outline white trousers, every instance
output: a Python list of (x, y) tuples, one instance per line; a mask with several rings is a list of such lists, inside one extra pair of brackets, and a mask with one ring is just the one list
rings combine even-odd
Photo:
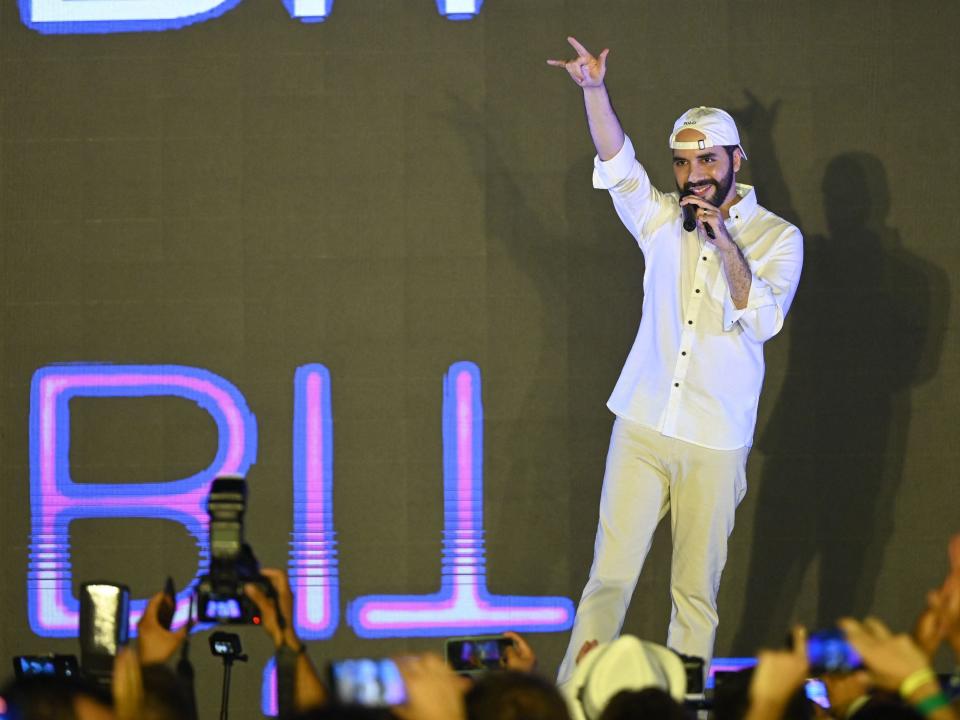
[(576, 657), (584, 642), (595, 639), (602, 643), (614, 639), (619, 633), (657, 525), (669, 510), (673, 545), (670, 588), (672, 610), (666, 645), (679, 652), (704, 658), (707, 667), (711, 658), (718, 619), (716, 600), (721, 575), (727, 556), (727, 540), (733, 528), (735, 509), (745, 494), (748, 447), (727, 451), (714, 450), (664, 436), (654, 430), (618, 417), (614, 423), (604, 476), (593, 564), (576, 613), (570, 643), (558, 674), (558, 685), (568, 682), (574, 671)]

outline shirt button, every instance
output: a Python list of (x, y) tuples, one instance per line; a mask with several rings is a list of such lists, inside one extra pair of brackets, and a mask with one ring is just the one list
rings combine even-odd
[(692, 320), (688, 320), (688, 325), (692, 325), (693, 323), (693, 321)]
[(700, 289), (695, 289), (695, 293), (698, 294), (701, 292)]
[(707, 260), (707, 256), (704, 256), (703, 255), (702, 260), (706, 261)]
[(686, 356), (687, 354), (687, 352), (686, 351), (682, 351), (681, 354), (682, 356)]
[(679, 387), (679, 383), (674, 383), (674, 388)]

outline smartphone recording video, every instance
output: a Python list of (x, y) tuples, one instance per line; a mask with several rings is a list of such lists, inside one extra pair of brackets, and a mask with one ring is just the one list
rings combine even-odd
[(807, 652), (811, 675), (818, 675), (836, 672), (842, 673), (853, 671), (864, 667), (860, 657), (849, 643), (841, 630), (837, 629), (831, 629), (812, 633), (808, 636), (807, 645)]
[(385, 707), (402, 704), (406, 701), (406, 692), (402, 676), (395, 662), (389, 659), (375, 659), (363, 658), (330, 662), (329, 675), (333, 697), (336, 703), (342, 705), (358, 705), (366, 707)]
[(505, 668), (505, 651), (513, 645), (513, 640), (504, 636), (477, 636), (448, 639), (445, 643), (445, 655), (448, 664), (455, 672), (466, 675), (478, 675), (492, 670)]

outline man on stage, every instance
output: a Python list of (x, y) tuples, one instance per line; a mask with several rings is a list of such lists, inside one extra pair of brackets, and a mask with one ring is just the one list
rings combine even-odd
[(575, 38), (567, 38), (579, 56), (569, 61), (551, 60), (547, 63), (564, 68), (583, 91), (589, 129), (597, 151), (593, 187), (608, 190), (620, 219), (639, 244), (645, 260), (642, 314), (638, 334), (607, 405), (616, 416), (606, 462), (593, 564), (577, 612), (569, 646), (557, 682), (568, 682), (585, 643), (611, 641), (619, 632), (657, 524), (669, 511), (673, 545), (670, 588), (672, 608), (667, 644), (678, 652), (711, 660), (718, 621), (716, 598), (736, 508), (746, 492), (746, 462), (753, 434), (764, 370), (763, 343), (781, 330), (800, 277), (804, 241), (798, 229), (759, 205), (753, 187), (735, 183), (735, 174), (746, 159), (735, 123), (728, 113), (714, 108), (693, 108), (679, 117), (669, 138), (677, 192), (663, 193), (653, 188), (617, 118), (604, 83), (608, 49), (595, 58)]

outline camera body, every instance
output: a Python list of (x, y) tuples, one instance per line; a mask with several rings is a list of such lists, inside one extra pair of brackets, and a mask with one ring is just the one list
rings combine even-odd
[(267, 596), (275, 597), (274, 587), (259, 571), (259, 565), (250, 547), (244, 540), (244, 527), (243, 520), (246, 507), (246, 481), (239, 477), (220, 477), (213, 481), (208, 498), (210, 563), (209, 573), (200, 578), (196, 591), (198, 621), (225, 624), (260, 624), (260, 613), (256, 606), (244, 592), (244, 585), (251, 583), (258, 586)]

